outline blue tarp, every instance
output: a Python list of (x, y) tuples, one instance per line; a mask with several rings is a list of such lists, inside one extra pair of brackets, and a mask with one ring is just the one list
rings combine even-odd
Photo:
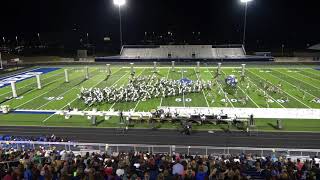
[[(42, 115), (40, 114), (47, 115), (51, 115), (56, 113), (56, 111), (29, 111), (17, 110), (13, 110), (15, 111), (11, 111), (10, 114), (35, 114)], [(2, 113), (1, 109), (0, 111), (0, 115)]]
[(181, 82), (179, 83), (186, 84), (192, 84), (192, 80), (185, 78), (183, 78), (179, 80)]
[(54, 111), (14, 111), (10, 113), (19, 114), (37, 114), (41, 115), (42, 114), (47, 115), (51, 115), (57, 113)]

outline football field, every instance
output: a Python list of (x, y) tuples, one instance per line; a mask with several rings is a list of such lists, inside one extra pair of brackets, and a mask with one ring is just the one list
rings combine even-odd
[[(0, 125), (56, 126), (79, 127), (93, 127), (90, 120), (85, 117), (73, 117), (66, 119), (60, 115), (44, 113), (50, 110), (63, 110), (69, 107), (76, 108), (80, 111), (96, 108), (100, 111), (107, 111), (111, 109), (118, 110), (122, 110), (149, 111), (161, 106), (180, 107), (224, 107), (247, 108), (293, 108), (320, 109), (320, 71), (313, 67), (304, 67), (292, 66), (288, 68), (276, 66), (271, 66), (247, 67), (245, 74), (246, 78), (241, 79), (241, 67), (223, 67), (216, 83), (211, 90), (206, 90), (199, 93), (188, 93), (177, 96), (154, 98), (146, 101), (106, 103), (96, 104), (90, 107), (77, 97), (81, 88), (93, 88), (118, 87), (127, 85), (131, 75), (129, 67), (117, 66), (111, 66), (112, 76), (106, 77), (106, 67), (103, 65), (99, 66), (89, 66), (89, 79), (85, 79), (85, 66), (76, 66), (56, 67), (51, 71), (42, 74), (41, 79), (42, 89), (37, 89), (36, 77), (29, 78), (16, 82), (16, 86), (18, 97), (13, 99), (10, 85), (0, 87), (0, 106), (7, 105), (13, 110), (38, 110), (37, 112), (0, 114)], [(153, 74), (159, 78), (173, 79), (174, 80), (187, 79), (193, 81), (198, 80), (213, 81), (217, 71), (217, 68), (213, 66), (202, 66), (197, 74), (195, 66), (183, 67), (177, 66), (173, 72), (170, 67), (158, 67), (158, 73), (154, 73), (152, 67), (142, 66), (140, 67), (135, 67), (135, 76), (148, 76)], [(312, 120), (304, 120), (302, 116), (300, 120), (289, 119), (283, 120), (284, 128), (282, 131), (320, 131), (320, 118)], [(276, 119), (257, 119), (257, 128), (261, 130), (272, 131), (278, 131), (275, 127)], [(104, 121), (103, 117), (98, 117), (98, 123), (95, 127), (118, 127), (118, 118), (113, 118)], [(237, 88), (231, 92), (227, 87), (225, 82), (226, 76), (235, 75), (238, 80)], [(194, 128), (197, 129), (223, 129), (224, 125), (205, 125)], [(165, 123), (160, 125), (163, 128), (175, 128), (179, 125), (169, 123)], [(266, 87), (279, 87), (279, 92), (265, 91)], [(69, 82), (65, 83), (65, 69), (68, 69), (69, 75)], [(148, 128), (148, 125), (142, 123), (134, 126), (141, 128)], [(53, 67), (36, 67), (44, 69)]]

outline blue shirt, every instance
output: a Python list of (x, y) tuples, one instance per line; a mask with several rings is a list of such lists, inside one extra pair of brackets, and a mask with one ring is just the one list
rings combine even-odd
[(33, 178), (32, 177), (32, 173), (30, 169), (26, 169), (28, 170), (25, 170), (24, 175), (24, 179), (27, 180), (32, 180)]
[(205, 180), (206, 174), (205, 172), (198, 172), (196, 175), (196, 180)]

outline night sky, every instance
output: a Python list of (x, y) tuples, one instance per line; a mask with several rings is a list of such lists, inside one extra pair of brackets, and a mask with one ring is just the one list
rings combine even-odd
[[(173, 32), (177, 42), (188, 41), (193, 37), (192, 32), (201, 32), (200, 39), (201, 44), (213, 44), (240, 43), (242, 38), (244, 15), (244, 5), (237, 0), (127, 0), (127, 4), (122, 9), (124, 43), (129, 44), (139, 44), (140, 40), (144, 39), (145, 32), (158, 34), (168, 32)], [(117, 44), (119, 33), (119, 23), (118, 10), (113, 4), (112, 0), (29, 0), (25, 1), (17, 0), (9, 0), (1, 3), (0, 10), (1, 19), (0, 32), (0, 37), (4, 36), (8, 39), (13, 39), (17, 35), (22, 39), (28, 40), (36, 37), (36, 33), (39, 32), (47, 39), (58, 39), (65, 42), (73, 28), (77, 28), (80, 33), (89, 33), (91, 43), (98, 43), (102, 40), (104, 36), (110, 36)], [(275, 48), (284, 44), (289, 47), (295, 47), (304, 48), (308, 44), (320, 43), (320, 9), (316, 0), (256, 0), (249, 3), (248, 12), (247, 42), (251, 47), (260, 46), (267, 48)]]

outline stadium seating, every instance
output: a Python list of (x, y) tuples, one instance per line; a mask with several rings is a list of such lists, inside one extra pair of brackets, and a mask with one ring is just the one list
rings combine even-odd
[(242, 48), (216, 48), (216, 49), (218, 56), (222, 58), (227, 57), (241, 57), (245, 56), (244, 52)]
[(144, 46), (146, 47), (124, 46), (121, 55), (122, 58), (153, 59), (169, 58), (180, 59), (206, 59), (229, 58), (238, 58), (245, 57), (245, 53), (243, 47), (224, 47), (214, 48), (210, 45), (165, 45), (161, 46), (153, 47)]
[(276, 153), (270, 153), (269, 156), (263, 157), (251, 153), (227, 154), (222, 155), (216, 154), (207, 156), (182, 154), (176, 153), (171, 155), (167, 153), (133, 152), (135, 151), (117, 152), (107, 152), (103, 153), (86, 151), (88, 153), (78, 154), (80, 153), (55, 148), (57, 147), (46, 148), (41, 146), (37, 148), (31, 148), (17, 149), (13, 147), (9, 148), (0, 149), (0, 179), (92, 179), (137, 180), (141, 179), (158, 180), (183, 179), (185, 180), (226, 179), (319, 179), (320, 175), (319, 162), (319, 158), (300, 159), (296, 159), (281, 155), (276, 156)]

